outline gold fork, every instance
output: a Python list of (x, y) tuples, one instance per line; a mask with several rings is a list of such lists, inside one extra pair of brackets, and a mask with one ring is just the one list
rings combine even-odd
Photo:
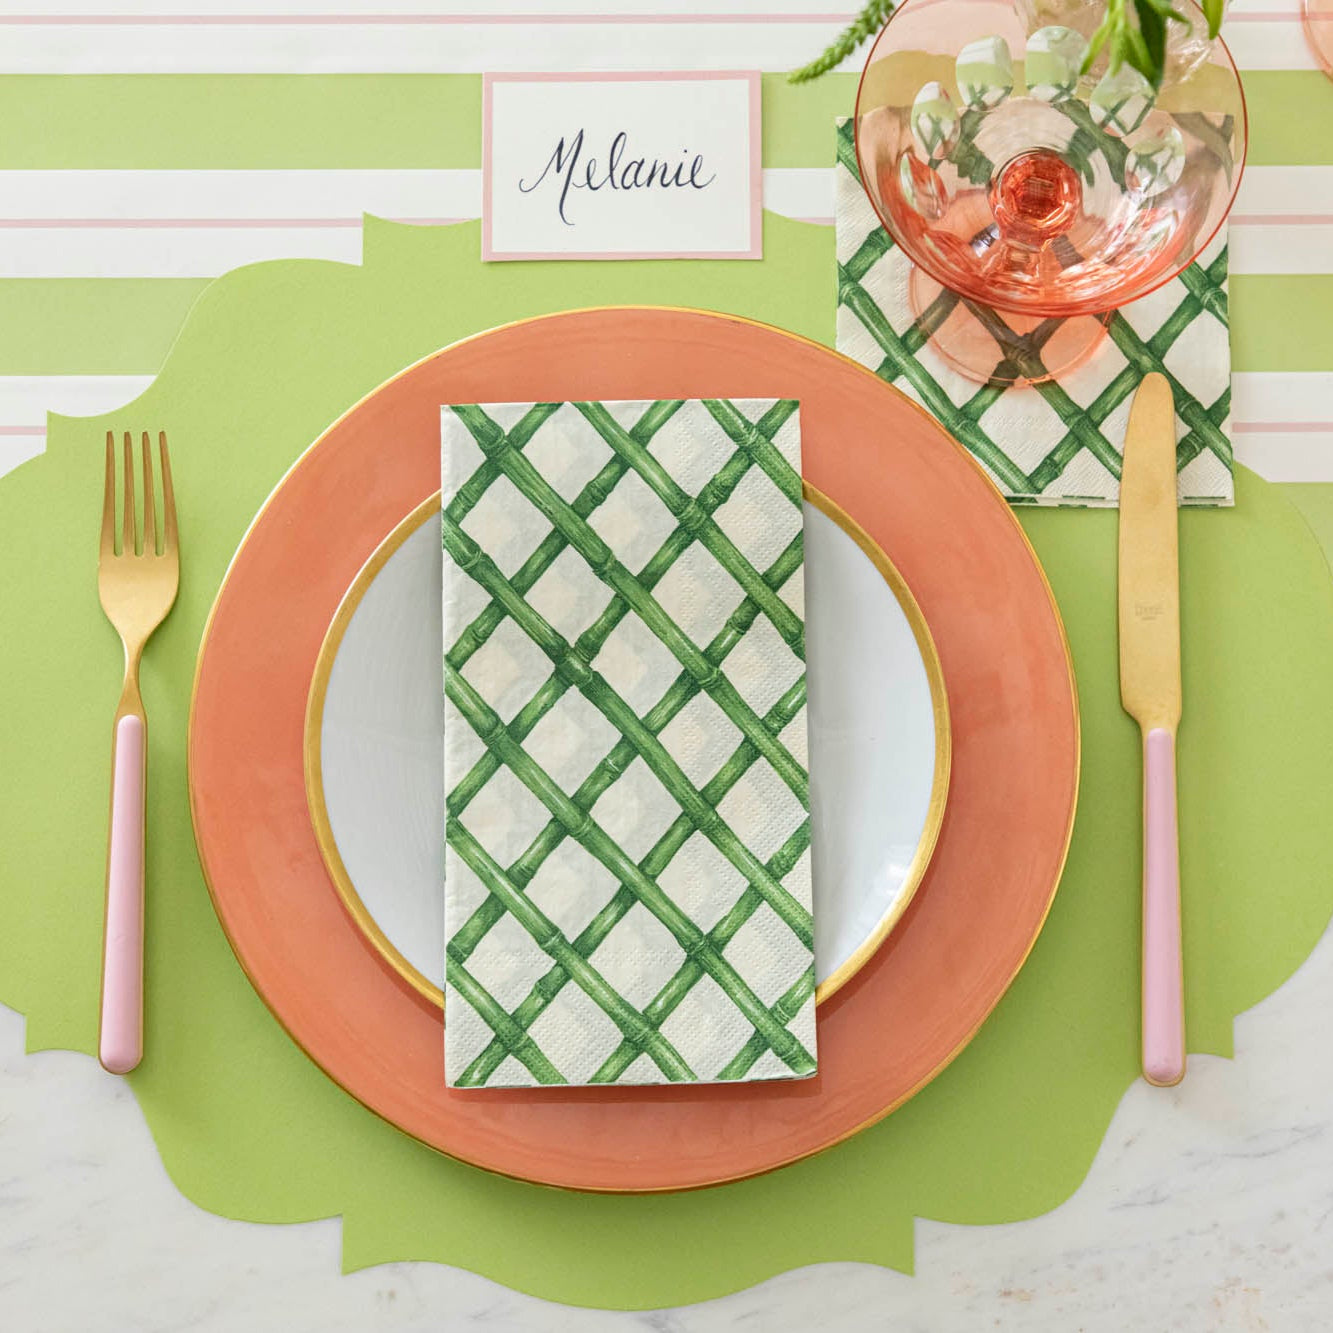
[(158, 539), (149, 433), (142, 434), (142, 522), (136, 525), (134, 461), (131, 432), (124, 433), (123, 510), (119, 553), (116, 549), (116, 453), (114, 432), (108, 431), (98, 579), (100, 604), (123, 642), (126, 674), (113, 730), (111, 803), (98, 1060), (110, 1072), (123, 1075), (139, 1065), (143, 1048), (144, 864), (146, 784), (146, 719), (137, 677), (146, 642), (174, 605), (179, 583), (179, 549), (174, 497), (165, 432), (159, 434), (162, 501), (161, 552)]

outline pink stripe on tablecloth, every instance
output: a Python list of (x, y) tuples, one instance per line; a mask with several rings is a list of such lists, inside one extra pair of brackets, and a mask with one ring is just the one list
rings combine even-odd
[[(0, 217), (0, 231), (43, 231), (68, 228), (72, 231), (95, 231), (100, 228), (117, 229), (225, 228), (277, 229), (309, 227), (360, 227), (362, 219), (358, 217)], [(1233, 213), (1229, 220), (1231, 227), (1333, 227), (1333, 213)], [(410, 227), (451, 227), (456, 223), (472, 223), (477, 217), (385, 217), (379, 213), (371, 213), (377, 219)], [(833, 217), (803, 217), (792, 217), (793, 223), (808, 223), (818, 227), (833, 227)]]
[[(1297, 435), (1312, 434), (1316, 435), (1333, 434), (1333, 422), (1317, 423), (1245, 423), (1233, 421), (1229, 426), (1233, 435), (1261, 434), (1266, 435), (1282, 434)], [(31, 426), (0, 426), (0, 439), (14, 438), (46, 440), (47, 432), (45, 427)]]
[[(121, 218), (0, 218), (0, 229), (264, 229), (361, 228), (364, 219), (359, 216), (346, 218)], [(404, 225), (439, 226), (474, 220), (469, 218), (413, 218), (382, 218)]]
[(337, 14), (68, 15), (0, 15), (0, 26), (425, 26), (452, 25), (541, 25), (782, 24), (786, 25), (848, 23), (855, 17), (850, 12), (761, 14), (757, 13), (703, 13), (611, 14), (572, 13), (568, 14), (475, 13), (463, 14)]
[[(1233, 421), (1229, 425), (1234, 434), (1314, 434), (1333, 433), (1333, 421), (1292, 422), (1288, 421)], [(0, 425), (0, 437), (19, 437), (46, 436), (45, 425)]]
[(1333, 225), (1333, 214), (1281, 214), (1255, 215), (1233, 214), (1228, 219), (1229, 225), (1256, 226), (1300, 226)]
[[(362, 216), (337, 218), (321, 217), (299, 218), (25, 218), (20, 217), (0, 218), (0, 230), (87, 229), (343, 229), (363, 226)], [(1333, 226), (1333, 214), (1275, 214), (1271, 215), (1231, 215), (1228, 223), (1233, 226)], [(472, 217), (433, 218), (425, 217), (386, 217), (372, 213), (375, 218), (404, 225), (441, 226), (476, 220)], [(832, 226), (835, 222), (833, 216), (793, 216), (791, 220), (813, 225)]]
[[(848, 11), (785, 13), (728, 12), (619, 14), (574, 13), (558, 14), (510, 13), (398, 14), (192, 14), (0, 15), (0, 26), (333, 26), (395, 25), (400, 26), (473, 25), (528, 25), (805, 24), (850, 23), (856, 15)], [(1228, 24), (1301, 21), (1299, 8), (1288, 11), (1228, 13), (1226, 20)]]
[(1296, 434), (1333, 432), (1333, 421), (1319, 422), (1233, 422), (1231, 428), (1234, 433), (1285, 433)]

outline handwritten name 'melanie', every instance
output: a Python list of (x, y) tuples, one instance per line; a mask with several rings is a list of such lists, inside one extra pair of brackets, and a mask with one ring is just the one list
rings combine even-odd
[(584, 189), (595, 192), (605, 188), (624, 191), (648, 189), (705, 189), (716, 179), (715, 174), (703, 175), (706, 169), (703, 154), (690, 155), (687, 148), (678, 158), (670, 159), (627, 156), (630, 151), (627, 132), (622, 131), (613, 136), (604, 165), (594, 156), (584, 157), (584, 129), (579, 129), (572, 139), (560, 138), (538, 177), (529, 183), (524, 179), (519, 180), (519, 188), (524, 194), (535, 192), (549, 177), (559, 186), (558, 213), (565, 225), (574, 225), (566, 212), (571, 189)]

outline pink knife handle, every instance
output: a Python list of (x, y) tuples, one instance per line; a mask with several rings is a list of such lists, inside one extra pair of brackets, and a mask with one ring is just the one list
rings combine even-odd
[(99, 1061), (108, 1072), (124, 1075), (136, 1067), (142, 1058), (143, 1035), (144, 867), (146, 766), (144, 721), (136, 715), (122, 716), (115, 731), (99, 1047)]
[(1146, 733), (1144, 751), (1144, 830), (1142, 1056), (1144, 1074), (1149, 1083), (1161, 1086), (1175, 1085), (1185, 1073), (1184, 1013), (1174, 735), (1166, 729), (1155, 728)]

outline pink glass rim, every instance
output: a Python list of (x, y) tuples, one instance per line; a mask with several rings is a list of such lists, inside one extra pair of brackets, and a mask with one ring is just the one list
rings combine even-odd
[(1320, 4), (1320, 0), (1302, 0), (1301, 8), (1302, 22), (1307, 44), (1326, 75), (1333, 79), (1333, 2)]
[[(1248, 110), (1243, 81), (1229, 47), (1220, 35), (1214, 40), (1234, 76), (1239, 99), (1241, 152), (1239, 156), (1226, 205), (1220, 212), (1216, 222), (1188, 252), (1178, 265), (1168, 265), (1165, 271), (1127, 294), (1117, 296), (1109, 303), (1086, 299), (1063, 302), (1026, 303), (1021, 308), (1023, 313), (1056, 317), (1102, 314), (1148, 295), (1169, 283), (1197, 259), (1218, 233), (1234, 205), (1247, 162), (1249, 139)], [(881, 225), (906, 252), (913, 263), (948, 290), (987, 305), (993, 304), (984, 283), (969, 284), (956, 274), (944, 274), (903, 240), (866, 184), (861, 140), (862, 98), (866, 80), (880, 46), (896, 19), (906, 11), (917, 13), (931, 5), (954, 4), (958, 0), (901, 0), (876, 36), (859, 76), (853, 121), (853, 131), (858, 168), (862, 177), (862, 187)], [(1195, 0), (1178, 0), (1179, 7), (1202, 17), (1202, 10)], [(1311, 1), (1303, 0), (1303, 11)]]

